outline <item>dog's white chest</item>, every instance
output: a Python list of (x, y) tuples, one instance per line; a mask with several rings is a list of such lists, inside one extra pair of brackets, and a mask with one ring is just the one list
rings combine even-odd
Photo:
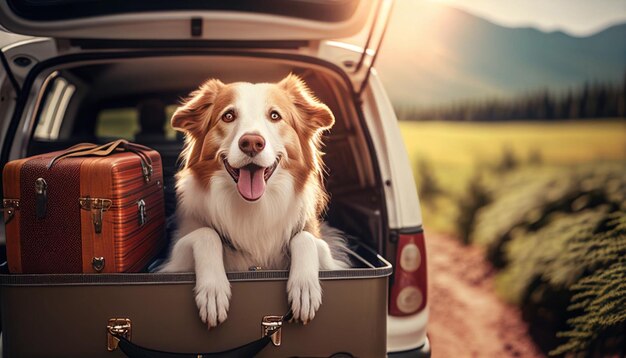
[[(179, 182), (181, 221), (179, 237), (200, 227), (212, 227), (222, 236), (224, 244), (224, 265), (228, 271), (236, 271), (247, 270), (251, 267), (261, 267), (265, 269), (287, 269), (289, 262), (288, 243), (294, 233), (300, 231), (308, 214), (303, 198), (299, 195), (295, 195), (293, 188), (293, 179), (286, 173), (279, 172), (271, 179), (277, 181), (276, 185), (268, 186), (268, 190), (258, 202), (251, 203), (244, 201), (228, 181), (233, 179), (226, 176), (217, 176), (212, 180), (210, 189), (207, 191), (200, 187), (192, 175)], [(191, 216), (196, 220), (185, 220)]]
[(277, 251), (268, 255), (256, 257), (250, 253), (239, 250), (237, 252), (230, 249), (224, 249), (224, 264), (226, 271), (247, 271), (252, 269), (275, 270), (286, 270), (289, 266), (289, 260), (288, 256), (284, 250)]

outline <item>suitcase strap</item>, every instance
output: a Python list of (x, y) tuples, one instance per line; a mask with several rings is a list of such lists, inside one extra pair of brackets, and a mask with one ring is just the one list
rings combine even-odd
[(280, 324), (273, 326), (276, 328), (264, 330), (264, 336), (254, 341), (232, 349), (220, 352), (204, 353), (179, 353), (159, 351), (140, 346), (130, 341), (122, 335), (110, 333), (119, 340), (118, 346), (127, 357), (132, 358), (223, 358), (228, 358), (253, 357), (266, 347), (273, 339), (274, 334), (280, 334), (281, 324), (290, 320), (294, 317), (290, 309), (289, 312), (280, 318)]
[(84, 143), (78, 144), (68, 149), (62, 153), (52, 158), (47, 167), (47, 169), (51, 169), (56, 162), (64, 158), (73, 157), (77, 157), (96, 156), (105, 157), (118, 152), (131, 152), (139, 156), (141, 160), (142, 171), (145, 181), (149, 182), (153, 172), (152, 159), (143, 151), (150, 151), (151, 149), (145, 146), (138, 144), (129, 142), (123, 139), (121, 139), (99, 146), (92, 143)]

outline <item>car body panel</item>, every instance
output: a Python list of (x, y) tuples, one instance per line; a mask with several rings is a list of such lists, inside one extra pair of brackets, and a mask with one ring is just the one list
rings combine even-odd
[(389, 352), (387, 355), (388, 358), (431, 358), (431, 351), (430, 342), (427, 336), (423, 345), (419, 347), (405, 351), (401, 351)]
[(373, 69), (362, 99), (364, 113), (375, 148), (381, 170), (382, 178), (385, 183), (385, 195), (387, 199), (388, 215), (388, 224), (390, 229), (399, 229), (422, 226), (421, 210), (414, 179), (407, 153), (399, 129), (396, 116), (391, 103), (375, 70)]
[(415, 315), (403, 317), (388, 316), (387, 321), (387, 346), (388, 352), (397, 352), (413, 350), (423, 346), (427, 340), (426, 330), (429, 317), (429, 311), (427, 306), (426, 308)]
[(30, 36), (17, 34), (9, 32), (3, 31), (2, 27), (0, 25), (0, 48), (4, 48), (4, 47), (21, 41), (30, 39), (32, 37)]
[[(32, 68), (40, 62), (58, 55), (58, 51), (55, 41), (50, 38), (42, 38), (10, 34), (11, 33), (0, 32), (0, 51), (6, 60), (5, 66), (0, 66), (0, 89), (2, 101), (0, 107), (0, 148), (3, 148), (8, 128), (11, 121), (19, 93), (26, 77)], [(11, 83), (8, 70), (16, 82), (18, 89)], [(22, 59), (27, 59), (27, 62), (19, 61)]]
[(24, 37), (22, 36), (20, 40), (2, 47), (0, 49), (7, 59), (10, 69), (20, 86), (32, 68), (38, 63), (53, 57), (59, 55), (59, 51), (57, 45), (54, 40), (50, 38), (32, 37)]

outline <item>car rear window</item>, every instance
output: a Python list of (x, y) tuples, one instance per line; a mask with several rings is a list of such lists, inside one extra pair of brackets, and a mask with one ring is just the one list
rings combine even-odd
[(113, 109), (107, 109), (102, 111), (98, 114), (96, 126), (96, 136), (99, 138), (122, 138), (130, 140), (134, 140), (135, 136), (140, 130), (139, 119), (139, 114), (137, 108), (115, 108)]
[[(100, 111), (97, 117), (95, 133), (99, 139), (121, 138), (131, 140), (135, 140), (136, 135), (142, 131), (139, 119), (139, 110), (135, 107), (130, 107), (126, 108), (113, 108)], [(163, 126), (165, 140), (176, 140), (176, 132), (171, 126), (168, 119)], [(178, 105), (169, 105), (165, 107), (166, 118), (171, 118)]]

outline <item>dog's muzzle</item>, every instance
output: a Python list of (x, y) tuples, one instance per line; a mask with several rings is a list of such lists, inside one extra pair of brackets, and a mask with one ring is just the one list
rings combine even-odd
[(237, 185), (238, 191), (243, 198), (248, 201), (257, 201), (263, 194), (265, 189), (266, 183), (273, 174), (280, 162), (281, 156), (277, 157), (273, 165), (269, 167), (262, 167), (255, 164), (251, 164), (238, 168), (232, 167), (225, 156), (221, 156), (226, 170), (233, 179)]

